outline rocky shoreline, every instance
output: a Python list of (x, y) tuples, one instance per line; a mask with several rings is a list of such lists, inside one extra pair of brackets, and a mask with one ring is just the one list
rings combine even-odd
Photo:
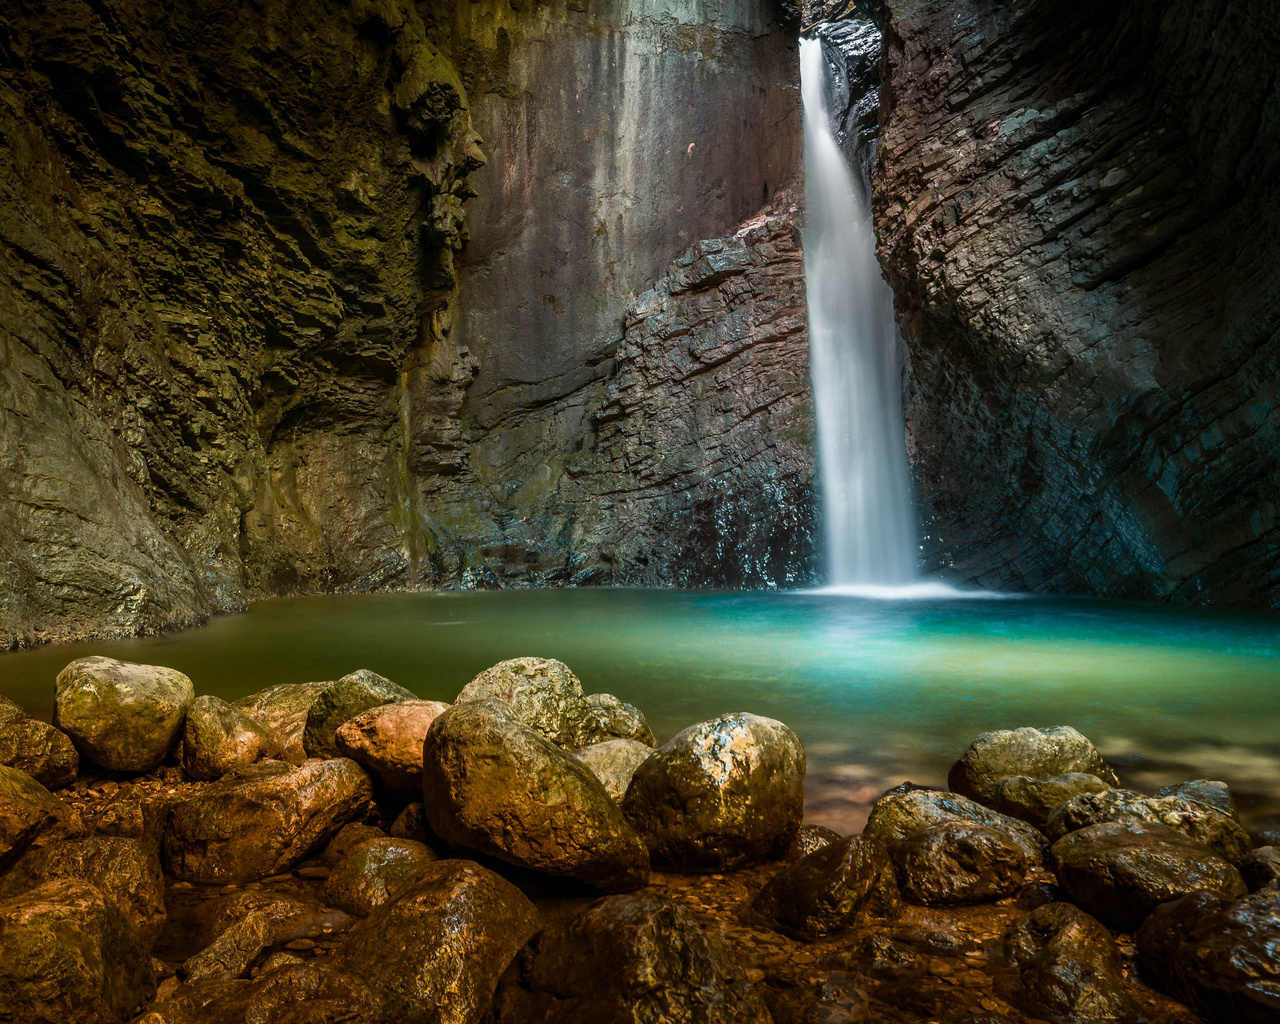
[(1090, 741), (1069, 726), (984, 733), (954, 762), (944, 791), (906, 782), (879, 797), (858, 836), (803, 823), (806, 756), (799, 738), (781, 722), (737, 712), (692, 725), (659, 747), (641, 711), (608, 694), (588, 694), (563, 663), (520, 658), (483, 671), (448, 704), (426, 700), (365, 669), (335, 681), (275, 686), (227, 705), (175, 670), (86, 657), (59, 674), (52, 726), (0, 698), (0, 1021), (177, 1023), (299, 1021), (606, 1024), (611, 1021), (956, 1023), (1126, 1021), (1168, 1024), (1276, 1020), (1280, 1013), (1280, 852), (1243, 829), (1225, 784), (1195, 779), (1146, 795), (1127, 789)]

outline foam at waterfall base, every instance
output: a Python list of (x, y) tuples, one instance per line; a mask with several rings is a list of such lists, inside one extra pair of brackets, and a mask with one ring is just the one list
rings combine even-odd
[(872, 584), (841, 584), (800, 591), (798, 593), (857, 597), (878, 600), (934, 600), (957, 599), (995, 599), (1000, 600), (1018, 598), (1024, 595), (993, 591), (960, 589), (939, 581), (919, 581), (911, 583), (896, 585)]

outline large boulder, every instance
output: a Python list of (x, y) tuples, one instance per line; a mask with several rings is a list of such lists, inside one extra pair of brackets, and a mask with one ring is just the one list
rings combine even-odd
[(141, 665), (98, 656), (74, 660), (57, 675), (53, 724), (69, 735), (81, 754), (102, 767), (119, 771), (148, 772), (159, 766), (171, 751), (180, 734), (187, 710), (195, 696), (191, 680), (181, 672), (161, 666)]
[(281, 741), (284, 751), (284, 759), (296, 765), (301, 765), (307, 758), (303, 743), (303, 736), (311, 707), (323, 691), (332, 685), (332, 680), (276, 685), (234, 701), (231, 706), (272, 730)]
[(1016, 972), (1008, 998), (1033, 1017), (1059, 1024), (1076, 1024), (1080, 1022), (1135, 1021), (1143, 1017), (1125, 987), (1120, 955), (1109, 931), (1097, 920), (1068, 903), (1057, 902), (1045, 904), (1013, 923), (1004, 937), (1004, 951), (1007, 962)]
[(779, 721), (743, 713), (725, 715), (684, 729), (637, 768), (623, 803), (623, 813), (642, 836), (655, 860), (682, 871), (719, 871), (783, 855), (802, 822), (806, 760), (804, 749), (795, 733)]
[(1010, 895), (1022, 887), (1031, 863), (1026, 853), (1010, 835), (989, 826), (966, 821), (951, 820), (927, 827), (903, 839), (891, 851), (896, 866), (901, 894), (910, 902), (927, 905), (951, 905), (977, 903), (994, 900)]
[(529, 943), (505, 972), (495, 994), (489, 1024), (639, 1024), (659, 1021), (663, 1024), (771, 1024), (772, 1019), (727, 943), (707, 933), (676, 901), (652, 893), (609, 897), (592, 904), (563, 928), (547, 928)]
[(1119, 779), (1089, 740), (1070, 726), (1055, 726), (1044, 729), (1026, 728), (982, 733), (951, 767), (947, 778), (950, 790), (983, 803), (991, 803), (1000, 780), (1020, 775), (1041, 778), (1076, 773), (1094, 775), (1110, 785), (1119, 786)]
[(1010, 837), (1024, 852), (1032, 864), (1038, 865), (1044, 862), (1045, 838), (1038, 830), (1021, 820), (992, 810), (956, 793), (914, 788), (899, 787), (881, 797), (873, 807), (863, 832), (866, 837), (876, 839), (891, 849), (909, 836), (925, 828), (949, 821), (965, 821), (992, 828)]
[(893, 866), (883, 845), (874, 840), (857, 836), (830, 842), (774, 875), (751, 903), (752, 914), (777, 930), (799, 938), (811, 939), (837, 932), (865, 919), (886, 919), (896, 917), (900, 909), (900, 899)]
[(155, 847), (139, 839), (115, 837), (92, 837), (60, 841), (32, 850), (7, 874), (0, 878), (0, 899), (18, 895), (47, 882), (62, 879), (77, 879), (93, 886), (113, 900), (147, 946), (155, 941), (167, 921), (161, 865)]
[(378, 908), (350, 932), (342, 947), (346, 969), (367, 981), (381, 996), (386, 1017), (401, 1024), (479, 1024), (490, 1006), (496, 984), (517, 952), (541, 926), (537, 912), (520, 890), (492, 872), (470, 861), (446, 860), (426, 865), (419, 879)]
[(0, 904), (0, 1019), (30, 1024), (115, 1024), (129, 1019), (155, 993), (154, 974), (145, 944), (114, 902), (90, 884), (76, 880), (66, 879), (48, 882)]
[(72, 814), (71, 810), (31, 776), (17, 769), (0, 766), (0, 872), (4, 871), (18, 859), (37, 838), (67, 833), (71, 830)]
[(1001, 780), (998, 784), (991, 805), (995, 810), (1027, 822), (1041, 831), (1045, 831), (1050, 814), (1061, 803), (1078, 795), (1104, 792), (1112, 787), (1096, 776), (1082, 773), (1069, 773), (1064, 775), (1041, 778), (1015, 776)]
[(412, 692), (369, 670), (361, 669), (347, 675), (329, 685), (316, 698), (309, 709), (303, 735), (303, 746), (309, 758), (333, 758), (341, 755), (335, 738), (338, 728), (354, 717), (374, 707), (417, 699)]
[(189, 775), (198, 780), (212, 780), (265, 759), (283, 758), (283, 746), (276, 732), (215, 696), (198, 696), (188, 709), (183, 729), (182, 764)]
[(1146, 797), (1129, 790), (1111, 789), (1097, 793), (1083, 793), (1063, 802), (1051, 812), (1046, 828), (1051, 839), (1058, 839), (1075, 830), (1091, 825), (1109, 822), (1142, 822), (1165, 824), (1204, 844), (1234, 864), (1252, 849), (1252, 842), (1243, 828), (1229, 816), (1203, 803), (1180, 796)]
[(1205, 845), (1164, 824), (1140, 822), (1133, 823), (1111, 822), (1085, 827), (1058, 840), (1051, 849), (1051, 858), (1060, 886), (1069, 899), (1110, 926), (1122, 929), (1137, 927), (1157, 905), (1197, 890), (1206, 890), (1234, 899), (1247, 891), (1238, 870)]
[(334, 835), (341, 827), (364, 813), (372, 798), (372, 784), (362, 769), (347, 758), (310, 762), (299, 769), (281, 761), (264, 761), (226, 776), (173, 807), (163, 839), (165, 866), (176, 878), (195, 882), (240, 884), (288, 870)]
[(424, 739), (432, 722), (451, 706), (442, 702), (417, 699), (377, 706), (361, 713), (343, 723), (336, 731), (335, 738), (338, 751), (365, 767), (374, 778), (389, 789), (420, 791), (422, 783), (422, 756)]
[(1280, 889), (1272, 888), (1234, 901), (1214, 893), (1196, 892), (1156, 908), (1139, 931), (1137, 939), (1139, 957), (1144, 968), (1172, 994), (1197, 1008), (1212, 1020), (1224, 1024), (1258, 1024), (1280, 1020)]
[(574, 755), (588, 767), (601, 782), (615, 803), (621, 804), (636, 770), (654, 752), (652, 747), (635, 740), (625, 739), (612, 739), (573, 751)]
[(426, 866), (440, 859), (431, 848), (422, 843), (400, 838), (381, 837), (367, 840), (356, 847), (333, 868), (325, 883), (324, 892), (328, 904), (357, 916), (366, 916), (405, 889), (421, 876)]
[(0, 697), (0, 765), (17, 769), (30, 775), (48, 789), (60, 788), (73, 782), (78, 771), (79, 757), (74, 745), (68, 736), (57, 728), (28, 716), (20, 705), (8, 698)]
[(597, 778), (585, 765), (517, 718), (502, 700), (459, 703), (436, 719), (426, 735), (423, 753), (423, 808), (432, 830), (448, 843), (482, 852), (519, 866), (584, 882), (602, 891), (625, 891), (645, 886), (649, 870), (648, 852)]

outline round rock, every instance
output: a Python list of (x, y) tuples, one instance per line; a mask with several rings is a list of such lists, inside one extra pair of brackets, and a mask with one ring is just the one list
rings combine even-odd
[(621, 804), (636, 769), (654, 752), (652, 747), (635, 740), (625, 739), (613, 739), (571, 752), (594, 773), (616, 804)]
[(283, 757), (283, 746), (274, 731), (218, 698), (205, 695), (196, 698), (188, 709), (183, 729), (182, 766), (196, 780), (210, 781), (264, 759), (277, 759)]
[(303, 746), (308, 757), (321, 758), (333, 758), (340, 755), (336, 737), (337, 730), (352, 718), (374, 707), (417, 699), (413, 693), (367, 669), (361, 669), (333, 682), (320, 693), (309, 708), (303, 734)]
[(1027, 855), (1012, 837), (992, 827), (964, 821), (947, 821), (925, 828), (905, 838), (893, 848), (892, 855), (898, 870), (899, 888), (904, 898), (911, 902), (926, 905), (955, 905), (992, 901), (1014, 893), (1023, 885), (1031, 863)]
[(72, 831), (72, 815), (68, 807), (28, 774), (13, 768), (0, 766), (0, 872), (7, 870), (37, 838)]
[(1063, 802), (1080, 794), (1099, 793), (1112, 788), (1096, 776), (1081, 773), (1070, 773), (1041, 779), (1024, 776), (1016, 776), (1000, 780), (991, 806), (999, 812), (1025, 821), (1042, 831), (1046, 828), (1050, 813)]
[(422, 781), (422, 753), (425, 736), (433, 721), (451, 706), (437, 701), (409, 700), (398, 703), (380, 705), (359, 714), (342, 724), (337, 730), (335, 736), (338, 751), (365, 767), (376, 780), (390, 789), (420, 792)]
[(284, 751), (284, 759), (296, 765), (301, 765), (307, 758), (303, 743), (303, 737), (310, 709), (322, 692), (332, 685), (332, 680), (280, 685), (270, 687), (235, 701), (232, 706), (272, 730), (281, 741)]
[(335, 866), (325, 883), (324, 892), (329, 904), (357, 916), (366, 916), (405, 889), (422, 875), (425, 866), (438, 860), (438, 856), (424, 844), (406, 839), (383, 837), (368, 840), (360, 844)]
[(1044, 729), (1026, 728), (982, 733), (950, 768), (947, 784), (952, 791), (986, 804), (993, 800), (1000, 780), (1016, 776), (1043, 778), (1073, 773), (1090, 774), (1113, 786), (1119, 786), (1119, 779), (1089, 740), (1070, 726), (1055, 726)]
[(50, 725), (29, 717), (19, 704), (0, 696), (0, 764), (27, 773), (48, 789), (56, 789), (74, 782), (78, 769), (79, 757), (73, 743), (66, 734)]
[(789, 863), (794, 863), (813, 853), (834, 843), (842, 841), (844, 837), (839, 833), (824, 826), (813, 824), (803, 824), (795, 835), (782, 858)]
[(909, 836), (927, 827), (949, 821), (965, 821), (990, 827), (1009, 836), (1023, 851), (1034, 866), (1044, 862), (1045, 838), (1038, 830), (1021, 820), (995, 811), (955, 793), (915, 788), (907, 789), (900, 787), (883, 795), (873, 807), (863, 834), (869, 838), (877, 839), (891, 849)]

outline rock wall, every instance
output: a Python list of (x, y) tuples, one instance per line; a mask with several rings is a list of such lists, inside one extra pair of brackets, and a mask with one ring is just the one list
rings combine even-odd
[(883, 6), (886, 35), (879, 160), (874, 186), (880, 254), (910, 351), (909, 433), (925, 517), (929, 566), (984, 585), (1201, 603), (1280, 604), (1279, 446), (1280, 412), (1280, 43), (1274, 6), (1247, 0), (993, 3), (980, 0), (892, 0)]

